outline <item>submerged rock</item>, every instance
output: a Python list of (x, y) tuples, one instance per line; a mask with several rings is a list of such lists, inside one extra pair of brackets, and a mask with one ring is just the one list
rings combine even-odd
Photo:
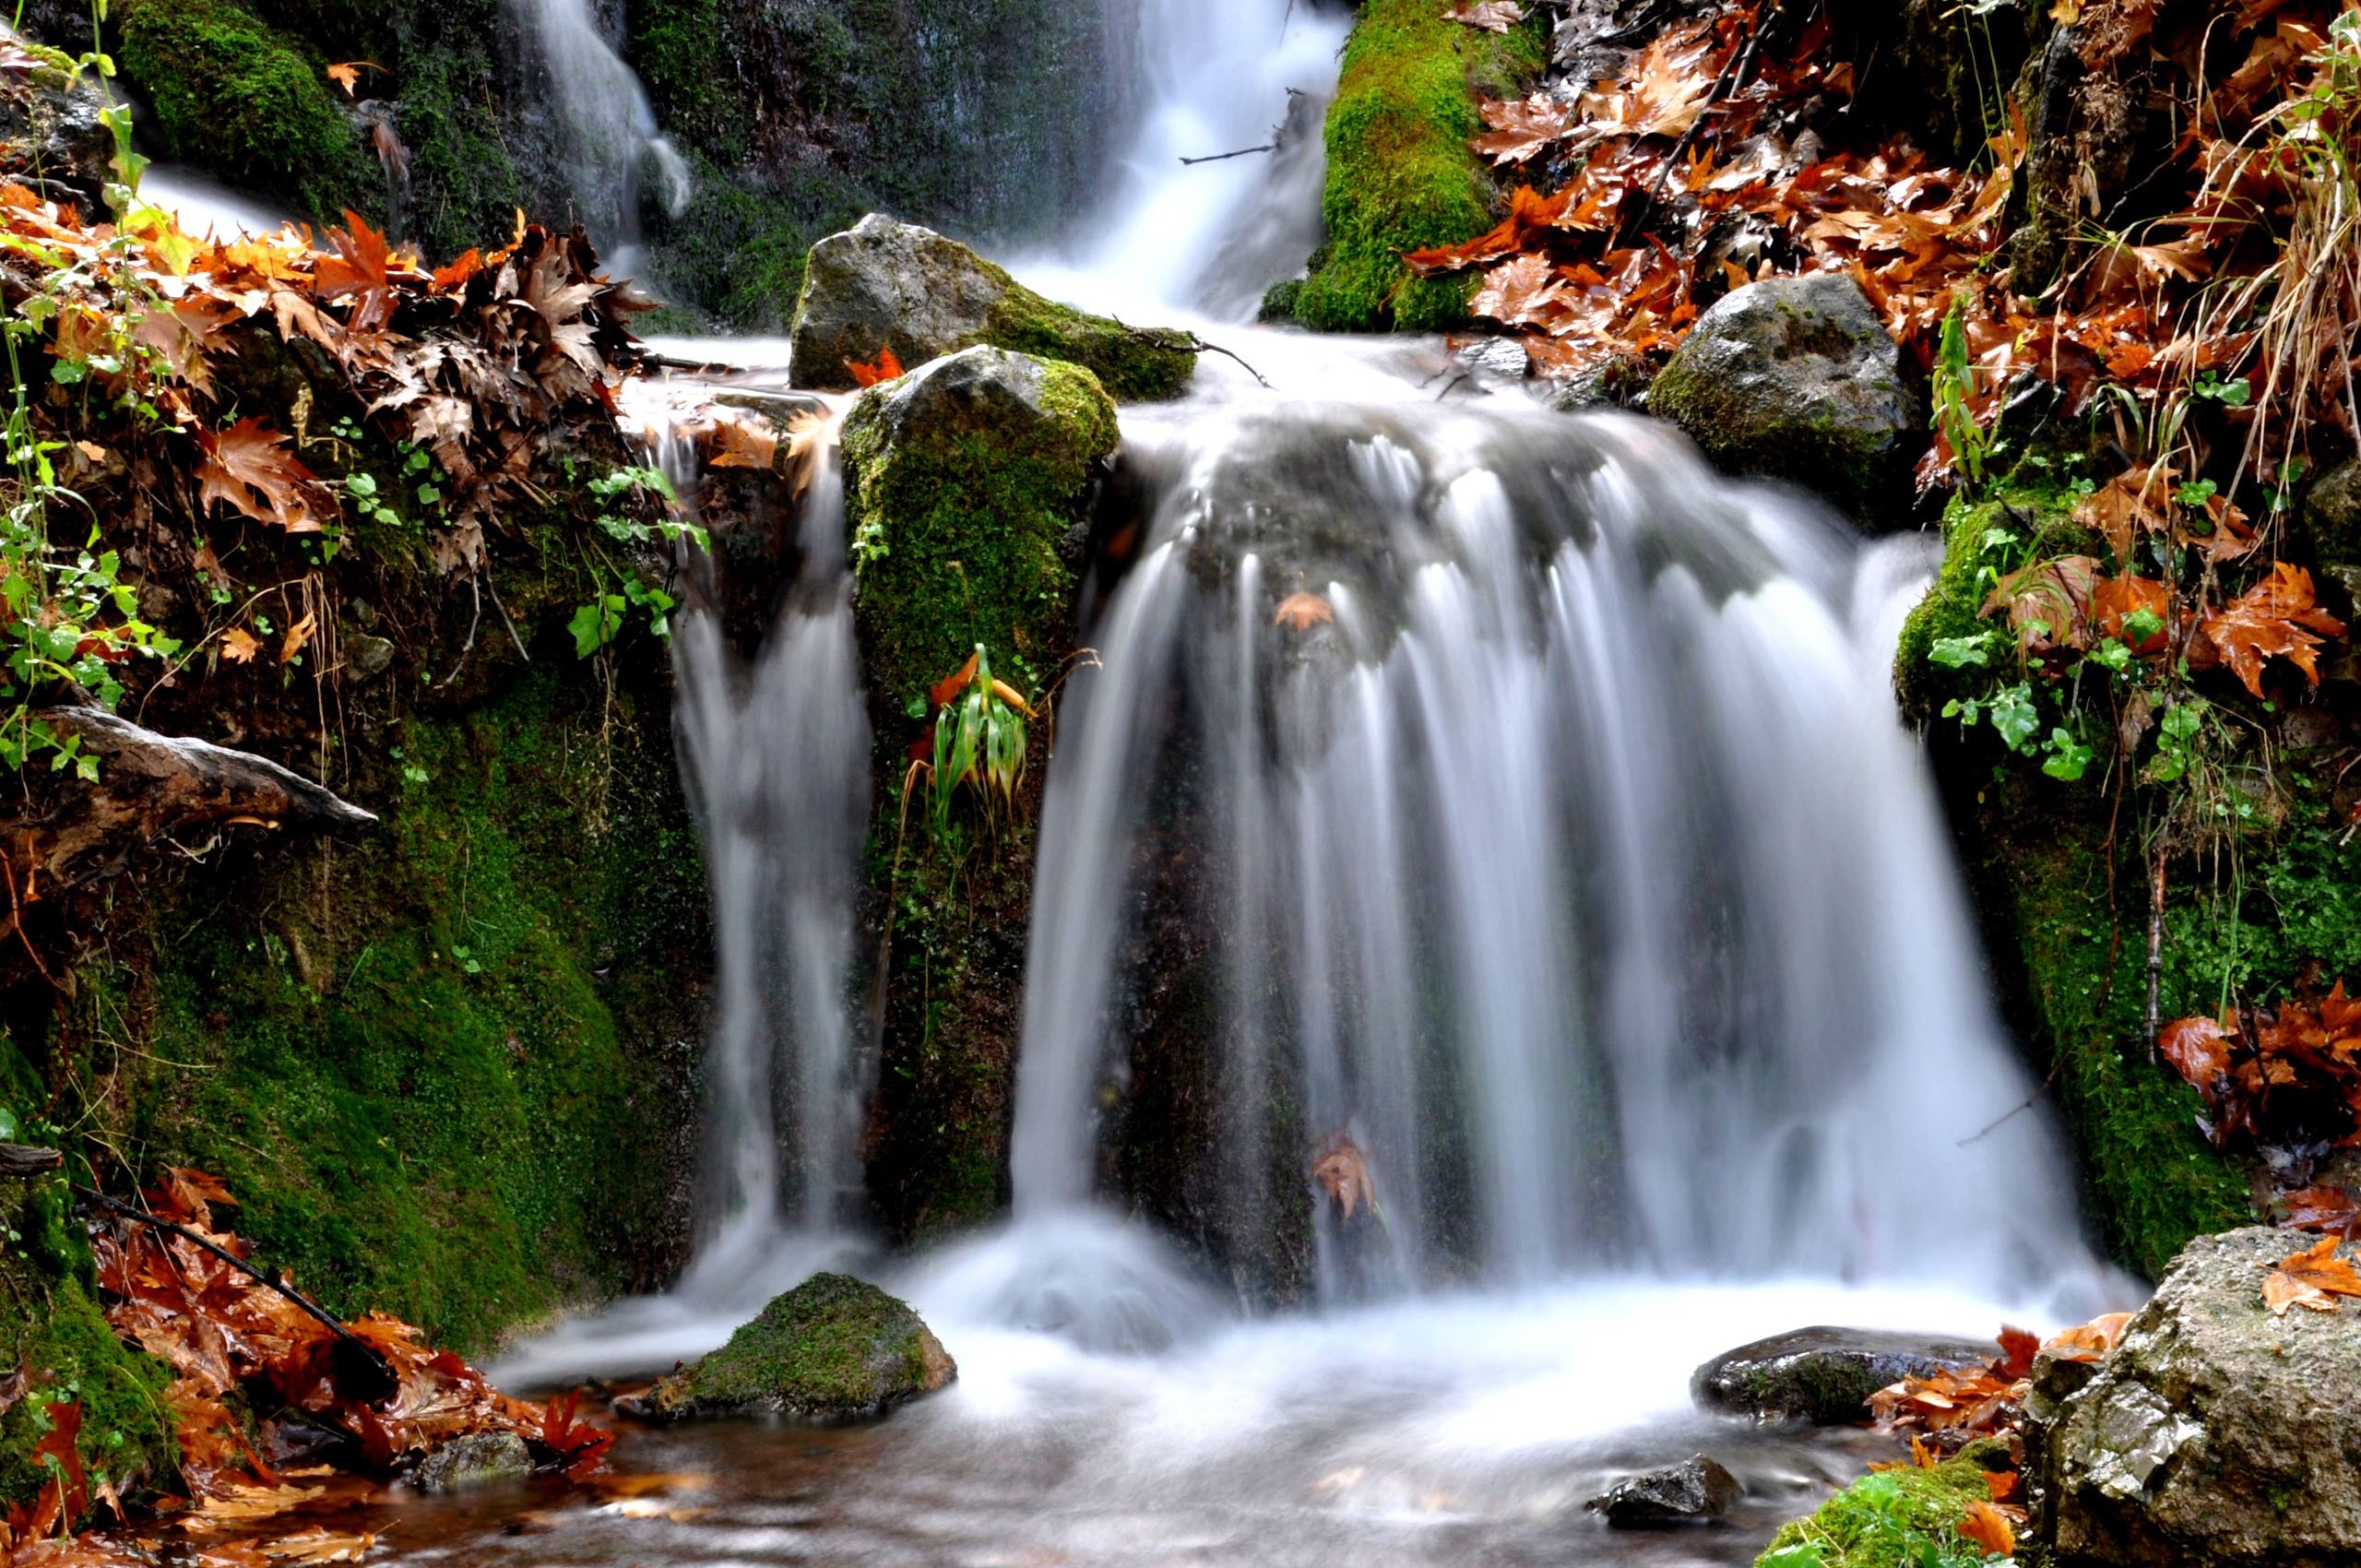
[(1648, 391), (1648, 410), (1680, 425), (1726, 470), (1787, 481), (1817, 492), (1871, 527), (1899, 522), (1909, 460), (1922, 444), (1927, 421), (1922, 400), (1903, 378), (1899, 349), (1857, 283), (1848, 277), (1826, 273), (1749, 283), (1709, 308)]
[(758, 1318), (740, 1328), (727, 1344), (690, 1370), (661, 1380), (642, 1396), (616, 1402), (623, 1414), (664, 1421), (757, 1413), (780, 1414), (798, 1420), (823, 1423), (874, 1419), (907, 1400), (944, 1388), (956, 1377), (955, 1363), (911, 1308), (869, 1283), (840, 1274), (822, 1273), (772, 1301)]
[(1707, 1455), (1700, 1455), (1677, 1467), (1627, 1479), (1585, 1504), (1589, 1511), (1602, 1515), (1609, 1525), (1619, 1527), (1654, 1527), (1721, 1518), (1736, 1508), (1744, 1491), (1739, 1482), (1724, 1466)]
[(1065, 551), (1119, 433), (1114, 407), (1092, 373), (1079, 367), (980, 346), (931, 362), (864, 396), (844, 423), (847, 505), (858, 579), (857, 608), (873, 698), (896, 710), (957, 669), (979, 642), (1013, 684), (1038, 691), (1049, 683), (1068, 628), (1074, 575)]
[(1774, 1420), (1799, 1420), (1827, 1426), (1867, 1419), (1869, 1396), (1903, 1378), (1981, 1366), (1992, 1357), (1991, 1346), (1889, 1332), (1818, 1326), (1793, 1331), (1733, 1349), (1699, 1367), (1691, 1379), (1693, 1398), (1706, 1408)]
[(791, 332), (792, 381), (797, 387), (845, 391), (856, 386), (848, 367), (852, 362), (873, 362), (889, 347), (905, 365), (913, 366), (981, 344), (1086, 366), (1121, 401), (1153, 401), (1178, 397), (1193, 375), (1196, 359), (1187, 334), (1135, 327), (1056, 303), (1026, 288), (968, 247), (921, 227), (871, 214), (853, 229), (825, 239), (813, 248)]
[(411, 1484), (426, 1492), (448, 1492), (484, 1484), (526, 1479), (533, 1470), (531, 1455), (521, 1436), (510, 1431), (469, 1432), (433, 1448), (412, 1472)]
[(2349, 1304), (2331, 1313), (2297, 1309), (2275, 1318), (2263, 1306), (2266, 1270), (2314, 1239), (2256, 1227), (2192, 1241), (2175, 1261), (2153, 1300), (2129, 1324), (2116, 1352), (2093, 1373), (2037, 1365), (2035, 1396), (2028, 1401), (2028, 1467), (2035, 1482), (2036, 1525), (2061, 1562), (2130, 1568), (2165, 1563), (2199, 1568), (2312, 1568), (2361, 1562), (2361, 1323)]

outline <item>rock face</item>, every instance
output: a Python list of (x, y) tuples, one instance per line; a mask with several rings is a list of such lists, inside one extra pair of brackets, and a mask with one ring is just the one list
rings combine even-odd
[(2318, 563), (2331, 568), (2361, 565), (2361, 458), (2354, 458), (2325, 473), (2313, 484), (2305, 501), (2304, 518)]
[(1743, 1495), (1742, 1486), (1726, 1467), (1710, 1457), (1700, 1454), (1679, 1467), (1626, 1479), (1586, 1504), (1590, 1511), (1603, 1515), (1609, 1526), (1630, 1528), (1659, 1527), (1723, 1517), (1736, 1507)]
[(967, 247), (925, 228), (871, 214), (854, 228), (813, 245), (791, 332), (792, 383), (802, 389), (848, 390), (855, 385), (847, 365), (873, 362), (889, 347), (903, 364), (913, 366), (981, 344), (1087, 366), (1119, 399), (1151, 401), (1177, 397), (1194, 374), (1194, 356), (1186, 334), (1133, 327), (1062, 306), (1029, 290)]
[(843, 440), (860, 616), (874, 698), (896, 710), (959, 667), (977, 643), (986, 644), (996, 666), (1013, 661), (1028, 682), (1047, 671), (1069, 620), (1074, 572), (1061, 552), (1119, 435), (1114, 407), (1093, 374), (1076, 366), (980, 346), (932, 362), (865, 396), (846, 421)]
[(532, 1474), (531, 1455), (522, 1438), (510, 1431), (469, 1433), (434, 1448), (411, 1475), (412, 1485), (426, 1492), (447, 1492), (494, 1482), (521, 1479)]
[(1753, 283), (1733, 291), (1706, 312), (1648, 392), (1648, 411), (1679, 424), (1726, 470), (1792, 481), (1821, 494), (1872, 528), (1899, 523), (1909, 456), (1922, 444), (1927, 417), (1922, 399), (1903, 379), (1899, 350), (1859, 286), (1845, 276), (1817, 274)]
[(1692, 1396), (1706, 1408), (1774, 1420), (1803, 1420), (1824, 1425), (1844, 1424), (1866, 1418), (1869, 1396), (1903, 1378), (1981, 1366), (1992, 1357), (1991, 1346), (1885, 1332), (1821, 1326), (1797, 1330), (1733, 1349), (1697, 1369), (1691, 1379)]
[(2042, 1361), (2029, 1405), (2028, 1469), (2037, 1482), (2035, 1523), (2062, 1562), (2126, 1567), (2167, 1563), (2196, 1568), (2321, 1568), (2361, 1563), (2361, 1327), (2351, 1304), (2332, 1314), (2297, 1309), (2275, 1319), (2263, 1307), (2265, 1269), (2312, 1239), (2260, 1227), (2197, 1240), (2180, 1253), (2149, 1305), (2131, 1321), (2116, 1353), (2094, 1372)]
[(101, 117), (106, 102), (95, 80), (75, 75), (65, 56), (26, 41), (0, 24), (0, 175), (48, 195), (82, 205), (97, 213), (113, 150), (113, 137)]
[(739, 1329), (728, 1343), (688, 1372), (662, 1379), (644, 1396), (616, 1403), (623, 1413), (659, 1421), (768, 1412), (818, 1424), (872, 1419), (912, 1398), (945, 1388), (956, 1377), (956, 1365), (912, 1309), (863, 1280), (825, 1272), (773, 1301), (759, 1317)]

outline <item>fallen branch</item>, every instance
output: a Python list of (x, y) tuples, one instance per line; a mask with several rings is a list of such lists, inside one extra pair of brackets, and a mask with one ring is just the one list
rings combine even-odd
[(1277, 150), (1277, 143), (1272, 143), (1219, 154), (1192, 158), (1183, 156), (1179, 160), (1184, 167), (1232, 160), (1256, 154), (1274, 152)]
[(1233, 350), (1203, 339), (1192, 332), (1184, 332), (1175, 329), (1147, 329), (1126, 327), (1125, 331), (1136, 340), (1153, 346), (1200, 354), (1210, 352), (1230, 358), (1267, 390), (1272, 385), (1263, 374)]
[(55, 1171), (63, 1168), (65, 1156), (55, 1149), (0, 1142), (0, 1178), (22, 1180)]

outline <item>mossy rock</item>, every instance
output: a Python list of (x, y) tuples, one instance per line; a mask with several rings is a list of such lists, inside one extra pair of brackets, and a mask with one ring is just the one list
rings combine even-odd
[(1920, 1568), (1925, 1562), (1983, 1562), (1986, 1553), (1958, 1534), (1972, 1504), (1989, 1501), (1992, 1495), (1987, 1474), (2012, 1467), (2006, 1443), (1987, 1438), (1971, 1443), (1953, 1458), (1928, 1467), (1904, 1467), (1874, 1472), (1828, 1501), (1810, 1515), (1784, 1526), (1757, 1562), (1757, 1568)]
[(1691, 1378), (1691, 1395), (1703, 1408), (1765, 1419), (1807, 1420), (1823, 1426), (1866, 1420), (1870, 1396), (1903, 1379), (1979, 1368), (1990, 1358), (1991, 1346), (1874, 1330), (1813, 1326), (1738, 1347), (1699, 1367)]
[(738, 1329), (726, 1345), (687, 1372), (662, 1379), (644, 1396), (617, 1403), (623, 1413), (664, 1421), (762, 1413), (820, 1423), (875, 1419), (908, 1400), (945, 1388), (956, 1376), (955, 1363), (911, 1308), (872, 1285), (845, 1275), (823, 1272), (772, 1301), (758, 1318)]
[(856, 385), (848, 366), (875, 361), (888, 348), (908, 366), (983, 345), (1087, 367), (1110, 395), (1123, 401), (1157, 401), (1179, 397), (1194, 374), (1195, 354), (1186, 333), (1136, 327), (1061, 305), (1031, 291), (967, 247), (921, 227), (871, 214), (851, 230), (822, 240), (810, 253), (791, 334), (794, 386), (818, 390), (848, 390)]
[(2361, 567), (2361, 458), (2354, 458), (2320, 476), (2307, 494), (2302, 514), (2314, 564), (2331, 571)]
[(1492, 227), (1497, 196), (1491, 180), (1467, 144), (1483, 130), (1477, 107), (1481, 97), (1520, 97), (1546, 59), (1544, 24), (1536, 18), (1499, 35), (1448, 21), (1435, 0), (1367, 0), (1347, 45), (1338, 89), (1325, 121), (1328, 164), (1323, 208), (1330, 236), (1300, 286), (1265, 299), (1265, 316), (1287, 315), (1314, 330), (1438, 332), (1465, 323), (1472, 279), (1417, 279), (1401, 261), (1403, 252), (1464, 242)]
[(864, 395), (846, 422), (843, 441), (857, 580), (857, 606), (873, 701), (887, 711), (900, 711), (955, 670), (980, 643), (1011, 683), (1039, 693), (1055, 678), (1055, 651), (1066, 644), (1075, 577), (1062, 548), (1083, 517), (1101, 465), (1120, 436), (1114, 405), (1089, 369), (976, 347), (930, 364)]
[(149, 102), (164, 151), (237, 184), (283, 197), (304, 218), (319, 222), (334, 221), (346, 208), (381, 216), (385, 206), (385, 179), (354, 125), (334, 102), (320, 63), (308, 58), (291, 41), (231, 0), (138, 0), (122, 22), (121, 65), (125, 80)]
[(1905, 521), (1908, 467), (1927, 426), (1923, 401), (1903, 377), (1899, 349), (1857, 283), (1844, 275), (1817, 274), (1762, 281), (1734, 291), (1708, 310), (1649, 388), (1648, 411), (1681, 426), (1724, 469), (1782, 480), (1814, 491), (1871, 527)]

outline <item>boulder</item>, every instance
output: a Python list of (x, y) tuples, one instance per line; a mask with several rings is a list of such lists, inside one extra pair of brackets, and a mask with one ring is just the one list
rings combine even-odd
[(2059, 1562), (2125, 1568), (2166, 1563), (2194, 1568), (2313, 1568), (2361, 1564), (2361, 1317), (2350, 1301), (2332, 1313), (2296, 1309), (2276, 1318), (2266, 1310), (2261, 1290), (2268, 1268), (2315, 1239), (2258, 1227), (2194, 1241), (2176, 1259), (2150, 1303), (2130, 1321), (2116, 1352), (2096, 1370), (2042, 1360), (2028, 1404), (2028, 1461), (2039, 1534), (2054, 1542)]
[(726, 1345), (686, 1372), (662, 1379), (644, 1395), (617, 1402), (616, 1408), (627, 1415), (662, 1421), (749, 1414), (777, 1414), (805, 1422), (829, 1423), (874, 1419), (909, 1399), (943, 1389), (956, 1378), (956, 1367), (940, 1342), (908, 1306), (866, 1282), (840, 1274), (822, 1273), (772, 1301), (758, 1318), (740, 1328)]
[(532, 1457), (524, 1440), (512, 1431), (472, 1432), (445, 1442), (429, 1452), (411, 1474), (411, 1485), (430, 1493), (450, 1492), (489, 1483), (524, 1479), (533, 1472)]
[(2330, 571), (2361, 566), (2361, 457), (2353, 458), (2330, 470), (2314, 482), (2305, 499), (2303, 517), (2316, 564)]
[(113, 135), (101, 118), (107, 101), (95, 77), (77, 74), (68, 56), (28, 41), (0, 24), (0, 177), (58, 198), (77, 203), (92, 213), (101, 211), (102, 186), (112, 178)]
[(1737, 473), (1783, 480), (1815, 491), (1873, 529), (1906, 520), (1909, 467), (1926, 444), (1927, 413), (1923, 399), (1903, 376), (1899, 349), (1857, 283), (1846, 276), (1822, 273), (1750, 284), (1734, 291), (1706, 311), (1648, 391), (1647, 410), (1682, 427), (1720, 467)]
[(1585, 1504), (1589, 1511), (1602, 1515), (1609, 1526), (1627, 1528), (1658, 1527), (1722, 1518), (1737, 1507), (1744, 1491), (1739, 1482), (1722, 1464), (1700, 1454), (1678, 1467), (1627, 1479)]
[(1076, 537), (1120, 432), (1113, 405), (1091, 371), (981, 346), (932, 362), (864, 395), (847, 418), (843, 436), (848, 510), (857, 576), (857, 609), (872, 700), (895, 715), (959, 667), (979, 642), (1010, 683), (1038, 692), (1052, 680), (1071, 623)]
[(856, 386), (848, 365), (873, 362), (889, 347), (904, 365), (916, 365), (981, 344), (1087, 366), (1115, 398), (1129, 402), (1177, 398), (1194, 374), (1194, 339), (1185, 333), (1133, 327), (1058, 304), (1016, 282), (1008, 273), (965, 245), (929, 230), (872, 213), (852, 230), (825, 238), (812, 249), (791, 330), (791, 381), (799, 388), (842, 391)]
[(1697, 1369), (1691, 1379), (1692, 1396), (1704, 1408), (1763, 1419), (1806, 1420), (1825, 1426), (1867, 1420), (1869, 1396), (1904, 1378), (1980, 1367), (1992, 1359), (1993, 1346), (1891, 1332), (1818, 1326), (1792, 1331), (1730, 1350)]

